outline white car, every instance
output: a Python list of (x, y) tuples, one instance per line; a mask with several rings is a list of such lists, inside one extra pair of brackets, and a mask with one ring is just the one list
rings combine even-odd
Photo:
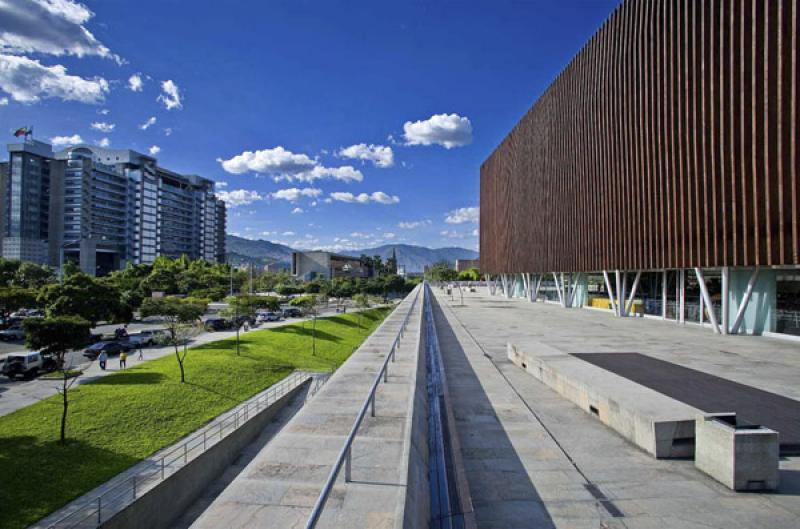
[(19, 327), (13, 327), (0, 331), (0, 340), (7, 341), (20, 341), (25, 339), (25, 333), (23, 328)]
[(46, 372), (53, 371), (57, 367), (54, 357), (47, 355), (43, 355), (39, 352), (31, 351), (33, 352), (12, 353), (8, 354), (0, 363), (0, 372), (10, 379), (17, 377), (30, 378), (41, 372)]
[(161, 329), (152, 329), (148, 330), (143, 330), (138, 333), (130, 335), (128, 338), (129, 343), (135, 347), (146, 347), (154, 345), (165, 335), (165, 331)]

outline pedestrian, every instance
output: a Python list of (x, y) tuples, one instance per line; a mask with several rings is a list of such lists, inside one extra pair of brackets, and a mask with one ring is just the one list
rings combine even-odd
[(101, 370), (105, 371), (106, 369), (106, 365), (108, 357), (106, 352), (102, 350), (98, 357), (98, 360)]
[(243, 328), (244, 326), (244, 331), (247, 332), (249, 331), (249, 324), (248, 320), (245, 320), (244, 323)]
[(127, 356), (128, 356), (126, 351), (121, 351), (120, 354), (119, 359), (119, 363), (120, 369), (125, 369), (126, 367)]
[(143, 349), (141, 345), (139, 345), (139, 353), (137, 359), (140, 360), (144, 360), (143, 353)]

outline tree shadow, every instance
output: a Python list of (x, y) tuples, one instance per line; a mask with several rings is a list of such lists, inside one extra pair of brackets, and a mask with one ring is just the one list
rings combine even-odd
[(241, 399), (230, 395), (225, 394), (214, 389), (210, 387), (195, 383), (187, 380), (184, 384), (194, 387), (206, 392), (214, 394), (232, 402), (237, 403), (241, 402)]
[[(139, 372), (133, 371), (129, 372), (123, 371), (119, 371), (111, 375), (107, 376), (99, 375), (88, 380), (93, 384), (104, 385), (130, 385), (153, 384), (157, 384), (166, 378), (162, 373), (150, 372)], [(88, 381), (84, 379), (84, 384)]]
[(69, 421), (67, 425), (67, 443), (62, 445), (57, 440), (59, 422), (53, 421), (53, 439), (44, 440), (40, 437), (30, 436), (0, 437), (0, 483), (0, 527), (26, 527), (137, 463), (140, 459), (124, 454), (114, 452), (85, 441), (69, 438)]
[[(293, 334), (302, 336), (306, 336), (310, 339), (312, 336), (312, 329), (309, 327), (305, 329), (294, 326), (287, 326), (283, 327), (278, 327), (271, 329), (274, 332), (285, 334)], [(337, 343), (342, 341), (340, 337), (317, 328), (315, 333), (317, 341), (327, 341)]]
[(334, 323), (338, 325), (341, 325), (349, 327), (359, 327), (356, 321), (351, 320), (342, 316), (332, 316), (325, 319), (328, 321)]

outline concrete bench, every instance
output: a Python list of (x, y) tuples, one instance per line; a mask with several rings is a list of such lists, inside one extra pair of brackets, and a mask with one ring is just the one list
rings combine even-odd
[(689, 458), (694, 456), (695, 418), (701, 411), (627, 379), (542, 343), (536, 342), (519, 346), (507, 342), (507, 352), (509, 360), (605, 424), (636, 445), (657, 458)]
[(741, 491), (777, 490), (779, 483), (779, 451), (778, 432), (759, 425), (743, 424), (733, 412), (713, 414), (699, 415), (696, 420), (696, 439), (695, 464), (697, 468), (733, 490)]

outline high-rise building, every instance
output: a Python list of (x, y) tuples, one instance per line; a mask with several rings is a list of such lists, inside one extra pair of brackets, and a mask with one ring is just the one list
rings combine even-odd
[(61, 266), (65, 260), (74, 261), (86, 273), (102, 275), (130, 263), (149, 263), (160, 255), (172, 257), (186, 256), (221, 262), (225, 259), (225, 204), (214, 196), (214, 182), (196, 175), (184, 175), (159, 167), (155, 158), (127, 149), (109, 149), (85, 145), (76, 146), (54, 153), (48, 144), (30, 140), (20, 144), (9, 145), (10, 160), (4, 169), (0, 167), (0, 186), (4, 199), (0, 207), (3, 257)]

